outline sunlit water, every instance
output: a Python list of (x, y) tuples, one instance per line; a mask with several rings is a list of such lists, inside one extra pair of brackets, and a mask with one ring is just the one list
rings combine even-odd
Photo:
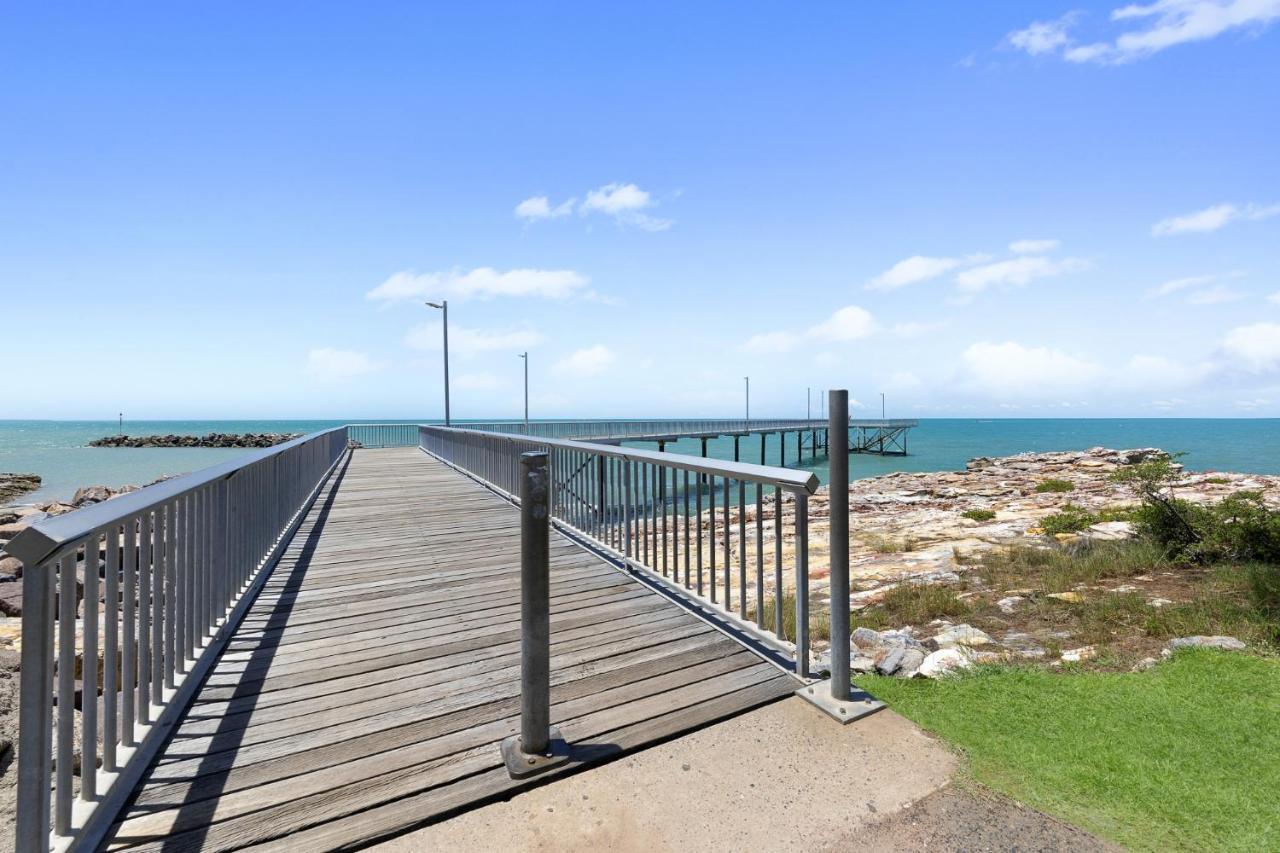
[[(1100, 445), (1118, 448), (1153, 446), (1185, 454), (1184, 463), (1191, 469), (1280, 474), (1280, 419), (926, 419), (909, 434), (907, 456), (854, 455), (850, 460), (851, 476), (862, 478), (895, 471), (957, 470), (974, 456), (998, 456), (1030, 451), (1076, 450)], [(20, 500), (67, 498), (83, 485), (145, 484), (163, 475), (195, 470), (242, 454), (243, 450), (190, 448), (89, 448), (90, 440), (117, 432), (117, 423), (109, 421), (0, 421), (0, 470), (39, 474), (45, 482), (39, 492)], [(268, 420), (264, 421), (171, 421), (125, 422), (125, 432), (133, 435), (174, 433), (200, 435), (212, 432), (310, 432), (348, 422)], [(742, 461), (761, 462), (761, 437), (741, 437), (738, 448)], [(709, 442), (708, 455), (718, 459), (733, 459), (734, 441), (728, 437)], [(814, 460), (806, 447), (800, 464), (825, 479), (827, 466), (821, 454)], [(694, 438), (666, 445), (669, 452), (699, 455), (700, 443)], [(765, 439), (764, 463), (777, 465), (780, 459), (777, 434)], [(786, 464), (796, 467), (795, 434), (788, 436)], [(652, 443), (635, 445), (655, 450)]]

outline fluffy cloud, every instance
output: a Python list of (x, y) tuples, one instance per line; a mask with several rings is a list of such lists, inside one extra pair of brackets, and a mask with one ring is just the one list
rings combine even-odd
[(858, 306), (846, 306), (834, 312), (831, 316), (802, 333), (779, 331), (757, 334), (748, 339), (742, 348), (750, 351), (772, 353), (785, 352), (793, 349), (806, 340), (825, 343), (847, 342), (867, 337), (877, 331), (877, 325), (871, 313)]
[(379, 370), (384, 366), (363, 352), (323, 348), (309, 350), (306, 366), (306, 373), (321, 381), (332, 382), (347, 380)]
[(646, 211), (658, 205), (651, 194), (634, 183), (622, 183), (614, 182), (589, 191), (580, 203), (574, 198), (553, 206), (547, 196), (534, 196), (519, 203), (515, 209), (515, 216), (530, 222), (566, 216), (576, 210), (580, 216), (598, 214), (613, 218), (617, 223), (650, 231), (661, 231), (669, 229), (674, 224), (672, 220), (653, 216)]
[(1007, 42), (1014, 47), (1034, 56), (1056, 52), (1067, 45), (1071, 40), (1068, 31), (1077, 16), (1072, 13), (1052, 21), (1034, 22), (1023, 29), (1012, 32), (1007, 37)]
[[(472, 356), (482, 353), (511, 350), (521, 350), (536, 346), (545, 340), (544, 336), (534, 330), (528, 329), (502, 330), (477, 330), (451, 324), (449, 331), (449, 346), (451, 355)], [(412, 349), (424, 351), (439, 351), (443, 349), (443, 333), (441, 321), (422, 324), (411, 329), (405, 336), (404, 344)]]
[(589, 295), (586, 290), (589, 280), (586, 276), (572, 270), (517, 269), (501, 271), (488, 267), (480, 267), (467, 271), (458, 269), (442, 272), (417, 274), (411, 271), (403, 271), (394, 274), (366, 294), (366, 299), (386, 304), (421, 299), (491, 299), (497, 297), (531, 297), (558, 299)]
[(1227, 303), (1243, 298), (1241, 294), (1225, 285), (1220, 284), (1198, 290), (1188, 295), (1186, 302), (1191, 305), (1200, 306)]
[(1081, 271), (1089, 268), (1089, 262), (1080, 258), (1053, 259), (1041, 256), (1021, 256), (1016, 258), (985, 264), (965, 270), (957, 274), (956, 282), (962, 294), (973, 295), (994, 286), (1023, 286), (1035, 279), (1058, 276)]
[(1251, 373), (1268, 373), (1280, 369), (1280, 323), (1261, 322), (1235, 328), (1228, 332), (1221, 344), (1221, 350), (1233, 365)]
[(1094, 388), (1107, 375), (1103, 367), (1091, 361), (1046, 347), (1027, 347), (1015, 342), (996, 343), (982, 342), (971, 345), (962, 353), (961, 364), (966, 384), (971, 390), (997, 397), (1038, 397)]
[(1167, 281), (1147, 291), (1147, 296), (1153, 298), (1167, 296), (1192, 287), (1196, 287), (1214, 282), (1218, 277), (1214, 275), (1202, 275), (1185, 277)]
[(1228, 203), (1222, 203), (1202, 210), (1178, 216), (1169, 217), (1154, 224), (1151, 228), (1151, 235), (1156, 236), (1167, 236), (1188, 233), (1206, 233), (1216, 231), (1234, 221), (1256, 221), (1280, 215), (1280, 205), (1261, 206), (1256, 204), (1239, 205)]
[(533, 221), (564, 216), (572, 213), (576, 199), (570, 199), (552, 208), (548, 196), (536, 196), (524, 200), (515, 207), (514, 213), (518, 218)]
[(562, 375), (581, 378), (587, 378), (597, 376), (605, 372), (616, 360), (614, 353), (607, 347), (600, 344), (591, 347), (580, 349), (568, 356), (556, 362), (553, 366), (553, 371)]
[(964, 258), (948, 257), (932, 257), (916, 255), (900, 261), (867, 282), (866, 288), (870, 290), (891, 290), (935, 278), (953, 270), (965, 263)]
[(1008, 246), (1009, 250), (1015, 254), (1043, 254), (1057, 249), (1060, 245), (1060, 241), (1056, 239), (1024, 239), (1015, 241)]
[(1156, 0), (1147, 4), (1132, 4), (1114, 9), (1109, 16), (1112, 23), (1119, 25), (1122, 31), (1111, 40), (1079, 43), (1069, 33), (1079, 19), (1079, 14), (1072, 13), (1054, 21), (1033, 23), (1026, 28), (1009, 34), (1006, 41), (1014, 47), (1034, 56), (1055, 54), (1070, 62), (1081, 63), (1121, 64), (1144, 58), (1178, 45), (1211, 39), (1233, 30), (1261, 30), (1280, 18), (1280, 0)]

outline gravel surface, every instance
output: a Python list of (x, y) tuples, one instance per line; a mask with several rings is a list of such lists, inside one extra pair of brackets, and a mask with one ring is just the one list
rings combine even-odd
[(863, 827), (832, 845), (831, 850), (891, 851), (895, 853), (918, 853), (942, 851), (1010, 851), (1048, 853), (1091, 853), (1095, 851), (1118, 851), (1122, 848), (1093, 836), (1084, 831), (984, 789), (971, 790), (950, 785), (883, 820)]

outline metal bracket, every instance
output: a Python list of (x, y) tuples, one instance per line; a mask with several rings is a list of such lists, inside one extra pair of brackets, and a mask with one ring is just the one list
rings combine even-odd
[(843, 724), (847, 724), (884, 708), (885, 704), (864, 691), (851, 688), (849, 701), (842, 701), (831, 698), (831, 679), (823, 681), (809, 684), (795, 691), (796, 695), (818, 708), (832, 718)]
[(513, 778), (524, 778), (543, 772), (568, 761), (571, 751), (568, 743), (564, 740), (558, 727), (552, 725), (550, 729), (547, 750), (540, 754), (528, 754), (523, 751), (520, 735), (513, 735), (504, 739), (501, 744), (501, 754), (509, 774)]

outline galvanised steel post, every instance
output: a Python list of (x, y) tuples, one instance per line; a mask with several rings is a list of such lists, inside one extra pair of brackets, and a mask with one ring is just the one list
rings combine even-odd
[(448, 321), (448, 301), (443, 299), (440, 303), (426, 302), (426, 306), (442, 310), (443, 352), (444, 388), (445, 416), (445, 426), (451, 426), (449, 379)]
[(830, 569), (831, 695), (834, 700), (847, 701), (850, 695), (850, 641), (849, 582), (848, 413), (848, 390), (830, 390), (829, 395), (829, 438), (832, 442), (829, 453), (829, 539)]
[(549, 498), (550, 486), (549, 455), (548, 451), (529, 451), (520, 455), (521, 550), (521, 734), (502, 741), (501, 752), (509, 773), (515, 777), (528, 776), (567, 760), (568, 752), (558, 730), (550, 724), (549, 669), (550, 641), (549, 606), (549, 547), (550, 525)]

